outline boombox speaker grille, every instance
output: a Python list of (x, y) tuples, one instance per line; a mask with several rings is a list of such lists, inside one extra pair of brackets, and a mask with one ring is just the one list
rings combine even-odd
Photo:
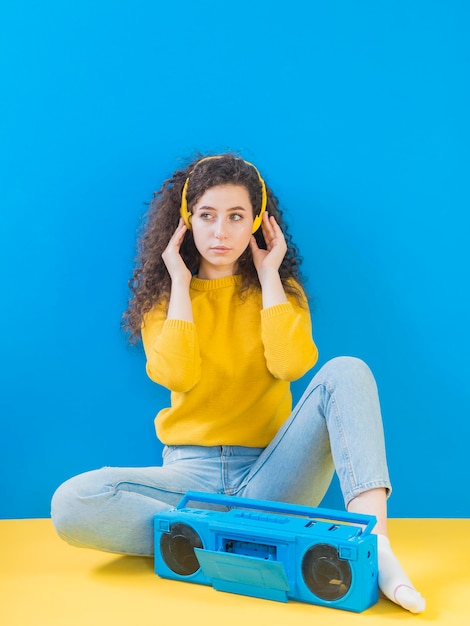
[(175, 523), (171, 525), (170, 532), (162, 534), (160, 542), (160, 551), (166, 565), (175, 573), (182, 576), (188, 576), (193, 574), (198, 570), (200, 566), (193, 548), (203, 548), (202, 540), (195, 530), (187, 524), (181, 523)]
[(352, 578), (351, 568), (349, 562), (339, 558), (337, 548), (329, 544), (316, 544), (307, 550), (302, 560), (302, 573), (305, 583), (312, 593), (321, 599), (327, 601), (333, 601), (342, 598), (349, 590), (351, 586)]

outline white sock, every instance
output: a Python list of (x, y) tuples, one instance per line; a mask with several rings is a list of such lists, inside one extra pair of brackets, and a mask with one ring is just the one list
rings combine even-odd
[(378, 534), (378, 581), (379, 587), (386, 597), (413, 613), (419, 613), (425, 610), (425, 601), (419, 592), (415, 589), (399, 563), (391, 548), (389, 540), (385, 535)]

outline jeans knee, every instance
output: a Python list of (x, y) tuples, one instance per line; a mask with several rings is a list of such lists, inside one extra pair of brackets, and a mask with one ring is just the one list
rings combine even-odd
[(333, 358), (324, 365), (322, 369), (329, 380), (333, 380), (345, 382), (347, 381), (354, 386), (364, 387), (366, 385), (376, 386), (375, 378), (371, 370), (365, 361), (359, 358), (350, 356), (341, 356)]
[(77, 496), (72, 485), (73, 479), (67, 481), (58, 487), (53, 495), (51, 503), (51, 518), (56, 532), (63, 538), (73, 535), (72, 526), (76, 524), (76, 504)]
[(323, 366), (325, 367), (342, 373), (365, 375), (371, 375), (371, 371), (367, 363), (358, 357), (348, 356), (339, 356), (331, 359)]
[(53, 495), (51, 503), (51, 518), (55, 529), (59, 536), (73, 545), (81, 545), (80, 538), (84, 528), (89, 526), (93, 508), (87, 505), (88, 500), (87, 496), (92, 495), (87, 488), (87, 479), (90, 473), (85, 473), (74, 477), (66, 481), (58, 487)]

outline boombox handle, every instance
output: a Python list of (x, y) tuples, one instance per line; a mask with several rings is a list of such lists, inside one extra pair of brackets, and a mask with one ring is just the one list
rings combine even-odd
[(365, 526), (361, 534), (370, 534), (377, 521), (375, 516), (370, 515), (338, 511), (330, 509), (310, 507), (303, 505), (297, 505), (293, 504), (251, 499), (221, 494), (215, 494), (193, 491), (188, 491), (177, 505), (177, 509), (185, 508), (189, 501), (193, 501), (244, 509), (252, 509), (261, 511), (302, 516), (310, 518), (324, 519), (361, 525)]

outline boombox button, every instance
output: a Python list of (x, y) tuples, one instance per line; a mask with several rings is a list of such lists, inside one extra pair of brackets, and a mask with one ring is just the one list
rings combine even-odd
[(340, 546), (339, 553), (339, 558), (343, 559), (356, 561), (358, 558), (357, 548), (353, 546)]
[(268, 515), (260, 513), (255, 513), (243, 511), (238, 511), (235, 513), (235, 517), (238, 517), (256, 521), (265, 522), (277, 523), (282, 524), (288, 523), (289, 519), (284, 516), (278, 516)]

